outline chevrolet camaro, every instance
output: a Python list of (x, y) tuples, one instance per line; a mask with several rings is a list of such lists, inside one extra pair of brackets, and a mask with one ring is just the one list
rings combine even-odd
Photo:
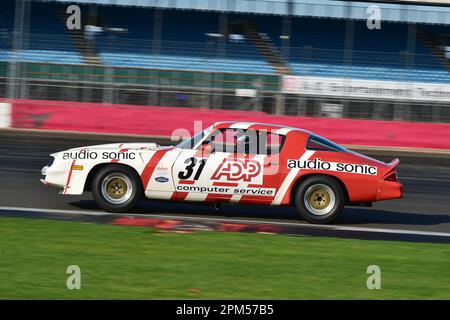
[(128, 212), (143, 198), (212, 203), (228, 202), (273, 205), (294, 205), (304, 219), (312, 223), (330, 223), (343, 211), (344, 205), (357, 205), (370, 206), (374, 201), (402, 198), (402, 184), (397, 180), (396, 168), (399, 163), (398, 159), (385, 163), (349, 150), (309, 131), (291, 127), (245, 122), (219, 122), (174, 146), (163, 146), (153, 143), (118, 143), (81, 147), (52, 154), (49, 163), (41, 170), (44, 177), (41, 181), (46, 185), (60, 188), (63, 195), (79, 195), (90, 190), (99, 207), (110, 212)]

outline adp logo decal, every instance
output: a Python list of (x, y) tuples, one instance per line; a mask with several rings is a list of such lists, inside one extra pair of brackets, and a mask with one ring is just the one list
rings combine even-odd
[(252, 159), (238, 159), (224, 159), (212, 176), (211, 179), (213, 180), (230, 181), (239, 181), (250, 182), (256, 184), (262, 184), (262, 166), (260, 162), (256, 160)]

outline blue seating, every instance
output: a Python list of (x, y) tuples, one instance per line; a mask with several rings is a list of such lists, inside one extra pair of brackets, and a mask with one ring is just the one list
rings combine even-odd
[[(30, 33), (27, 46), (15, 54), (12, 53), (12, 44), (10, 39), (0, 39), (0, 60), (5, 61), (13, 59), (20, 61), (33, 62), (40, 62), (70, 64), (79, 64), (83, 63), (83, 59), (74, 47), (68, 36), (63, 24), (60, 20), (57, 14), (56, 7), (44, 3), (32, 2), (32, 15), (30, 15)], [(7, 0), (2, 2), (2, 7), (0, 21), (0, 28), (11, 34), (13, 29), (14, 11), (14, 1)]]
[[(274, 74), (274, 70), (255, 46), (244, 39), (236, 42), (226, 39), (226, 49), (222, 50), (220, 38), (210, 35), (219, 34), (219, 15), (211, 12), (168, 10), (163, 11), (161, 40), (153, 43), (154, 10), (135, 7), (97, 6), (98, 24), (108, 28), (126, 28), (129, 32), (116, 34), (106, 31), (96, 36), (94, 45), (100, 58), (105, 65), (168, 70), (186, 70), (241, 73), (246, 74)], [(296, 75), (361, 79), (445, 83), (450, 83), (450, 75), (444, 64), (434, 56), (420, 39), (416, 41), (413, 55), (408, 54), (406, 41), (409, 25), (401, 23), (382, 22), (380, 30), (368, 30), (364, 21), (354, 21), (353, 50), (349, 56), (344, 54), (345, 45), (346, 21), (339, 19), (322, 19), (302, 17), (296, 17), (292, 19), (289, 57), (285, 57), (289, 66)], [(14, 11), (14, 0), (4, 0), (0, 14), (0, 61), (13, 60), (71, 64), (83, 64), (83, 58), (74, 46), (57, 12), (59, 4), (35, 1), (32, 5), (29, 45), (18, 53), (12, 55), (10, 35), (13, 27)], [(255, 23), (260, 32), (266, 34), (280, 53), (282, 48), (283, 16), (229, 14), (228, 19), (230, 23), (246, 19)], [(449, 32), (448, 26), (420, 25), (420, 28), (437, 37)], [(80, 5), (84, 14), (90, 11), (87, 6)]]
[(99, 55), (105, 64), (110, 65), (129, 67), (175, 70), (195, 70), (200, 71), (204, 70), (218, 72), (254, 73), (272, 73), (272, 68), (266, 63), (262, 63), (252, 60), (246, 60), (240, 59), (238, 63), (235, 59), (225, 58), (215, 58), (211, 59), (198, 57), (164, 55), (138, 54), (110, 53), (103, 53)]
[(224, 54), (219, 54), (218, 38), (208, 36), (207, 34), (218, 34), (218, 15), (193, 11), (164, 11), (162, 30), (162, 37), (158, 54), (152, 52), (152, 12), (145, 11), (145, 17), (142, 10), (131, 8), (125, 8), (119, 12), (115, 7), (100, 7), (98, 12), (107, 27), (113, 27), (128, 28), (128, 34), (110, 35), (104, 34), (98, 37), (96, 42), (97, 50), (103, 62), (108, 65), (146, 68), (192, 70), (203, 71), (272, 74), (273, 70), (254, 46), (245, 41), (238, 44), (228, 42)]
[(79, 64), (83, 63), (83, 59), (78, 53), (71, 51), (65, 51), (57, 50), (59, 51), (49, 50), (21, 50), (15, 57), (10, 51), (9, 55), (10, 59), (15, 59), (19, 61), (32, 62), (39, 62), (52, 63), (56, 61), (63, 64)]
[(294, 19), (292, 28), (299, 31), (294, 33), (291, 40), (290, 61), (290, 66), (295, 74), (307, 76), (335, 77), (374, 80), (423, 82), (442, 83), (450, 83), (450, 74), (444, 65), (434, 56), (430, 52), (423, 42), (418, 39), (414, 51), (414, 57), (411, 64), (407, 59), (407, 24), (382, 22), (381, 30), (370, 30), (366, 27), (365, 22), (355, 22), (354, 29), (353, 50), (351, 54), (350, 64), (346, 61), (344, 53), (345, 35), (345, 21), (340, 20)]
[(392, 81), (413, 82), (446, 83), (450, 83), (450, 73), (444, 70), (429, 70), (413, 69), (399, 68), (363, 66), (350, 66), (331, 64), (303, 63), (292, 63), (291, 65), (294, 71), (298, 75), (306, 76), (329, 77), (333, 77), (357, 79), (376, 80)]

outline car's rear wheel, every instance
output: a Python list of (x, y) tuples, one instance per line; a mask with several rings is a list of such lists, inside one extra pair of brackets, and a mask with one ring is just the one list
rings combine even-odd
[(92, 184), (92, 193), (97, 204), (103, 209), (110, 212), (126, 212), (133, 208), (141, 198), (142, 192), (142, 185), (138, 175), (134, 170), (128, 167), (119, 165), (109, 165), (99, 170), (94, 177)]
[(309, 222), (319, 224), (328, 223), (336, 219), (343, 209), (345, 200), (343, 191), (339, 183), (331, 177), (319, 175), (308, 177), (300, 183), (295, 193), (295, 204), (297, 209), (301, 216)]

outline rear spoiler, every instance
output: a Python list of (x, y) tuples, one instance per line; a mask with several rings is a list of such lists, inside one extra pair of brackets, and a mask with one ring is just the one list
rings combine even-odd
[(400, 161), (398, 158), (393, 159), (390, 163), (387, 163), (387, 167), (389, 168), (389, 172), (390, 171), (399, 165)]
[(385, 178), (393, 173), (396, 167), (399, 165), (400, 161), (398, 158), (396, 158), (391, 161), (391, 162), (386, 164), (387, 168), (387, 170), (383, 177), (384, 178)]

